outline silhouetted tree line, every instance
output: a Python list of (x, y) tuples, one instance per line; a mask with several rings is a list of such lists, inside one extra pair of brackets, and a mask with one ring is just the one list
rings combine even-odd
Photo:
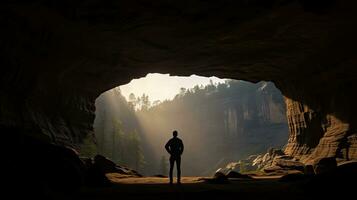
[[(255, 84), (243, 81), (228, 80), (224, 83), (211, 83), (205, 86), (201, 86), (197, 85), (192, 88), (181, 88), (179, 92), (173, 99), (154, 104), (149, 101), (146, 106), (137, 106), (137, 117), (140, 122), (141, 127), (145, 132), (152, 144), (158, 144), (153, 149), (156, 155), (162, 155), (162, 146), (169, 137), (172, 130), (177, 129), (185, 143), (187, 149), (183, 158), (183, 165), (184, 173), (191, 175), (206, 175), (213, 170), (218, 162), (227, 162), (241, 159), (250, 155), (264, 152), (270, 147), (282, 147), (286, 142), (288, 134), (288, 130), (285, 115), (285, 103), (282, 95), (272, 82), (262, 82)], [(153, 163), (160, 163), (160, 158), (154, 158), (158, 160)]]
[[(84, 144), (87, 145), (83, 148), (85, 155), (91, 156), (96, 153), (101, 154), (109, 158), (118, 164), (125, 165), (137, 170), (140, 170), (144, 167), (145, 163), (140, 134), (138, 130), (139, 126), (135, 115), (135, 111), (122, 95), (118, 87), (102, 94), (96, 101), (96, 118), (94, 124), (94, 129), (96, 145), (96, 149), (86, 138)], [(94, 153), (90, 151), (96, 151)]]
[[(171, 135), (173, 129), (178, 129), (180, 137), (185, 141), (186, 150), (182, 162), (184, 175), (206, 175), (214, 170), (219, 163), (238, 160), (252, 154), (264, 152), (270, 147), (281, 147), (287, 141), (288, 131), (285, 116), (285, 103), (280, 91), (275, 88), (274, 84), (267, 82), (261, 82), (257, 84), (241, 81), (228, 80), (224, 83), (211, 83), (205, 86), (199, 85), (189, 89), (181, 88), (177, 95), (171, 100), (150, 102), (149, 96), (145, 94), (137, 97), (131, 93), (127, 101), (117, 88), (102, 94), (96, 101), (96, 117), (94, 126), (97, 151), (118, 163), (126, 165), (147, 174), (166, 173), (163, 145)], [(89, 141), (86, 149), (93, 149)]]

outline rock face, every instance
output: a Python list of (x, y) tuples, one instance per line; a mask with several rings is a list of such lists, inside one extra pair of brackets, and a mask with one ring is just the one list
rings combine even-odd
[(286, 155), (281, 151), (283, 150), (275, 149), (270, 149), (265, 155), (261, 155), (254, 159), (252, 163), (252, 166), (256, 166), (258, 170), (259, 169), (262, 170), (268, 173), (272, 172), (277, 173), (283, 173), (291, 171), (299, 171), (303, 172), (304, 170), (304, 164), (292, 156)]
[(101, 155), (97, 155), (94, 157), (94, 161), (93, 165), (95, 165), (99, 167), (103, 173), (117, 173), (126, 175), (130, 175), (140, 177), (142, 176), (137, 172), (136, 171), (126, 167), (120, 166), (116, 164), (112, 161), (105, 157)]
[[(286, 98), (287, 106), (287, 114), (290, 131), (290, 136), (285, 152), (290, 155), (297, 157), (304, 161), (305, 163), (312, 164), (315, 159), (326, 157), (336, 157), (344, 159), (352, 159), (356, 158), (356, 134), (351, 126), (351, 124), (344, 119), (340, 119), (333, 114), (317, 112), (307, 106), (293, 100)], [(348, 108), (344, 108), (346, 113), (353, 112), (351, 111), (347, 111)], [(348, 104), (341, 102), (343, 105), (348, 107)], [(335, 99), (336, 101), (340, 101), (340, 99)], [(334, 106), (336, 106), (336, 102), (334, 102)], [(350, 115), (349, 119), (353, 119)]]
[(330, 172), (336, 169), (337, 167), (337, 163), (335, 158), (333, 157), (326, 157), (328, 158), (323, 158), (316, 160), (313, 167), (314, 167), (314, 170), (315, 174), (321, 174)]
[[(232, 162), (222, 168), (219, 168), (216, 172), (223, 173), (227, 175), (231, 172), (236, 172), (234, 173), (243, 172), (250, 172), (259, 170), (264, 172), (268, 174), (272, 173), (275, 174), (285, 174), (294, 173), (298, 172), (301, 173), (305, 171), (305, 165), (295, 158), (291, 156), (285, 155), (283, 151), (279, 149), (270, 148), (267, 153), (260, 155), (253, 155), (248, 157), (247, 159), (236, 162)], [(326, 165), (322, 165), (323, 168)]]
[[(15, 190), (11, 195), (16, 197), (24, 195), (29, 196), (34, 195), (46, 199), (51, 199), (53, 198), (52, 194), (72, 194), (78, 190), (85, 182), (86, 172), (84, 163), (79, 158), (75, 150), (61, 146), (38, 141), (30, 138), (22, 137), (21, 140), (21, 145), (11, 149), (5, 156), (3, 159), (4, 164), (3, 166), (5, 170), (3, 172), (6, 182), (9, 183), (9, 189), (13, 189), (16, 185)], [(12, 181), (7, 181), (6, 177), (11, 177)], [(16, 134), (15, 130), (11, 130), (14, 136)], [(18, 191), (18, 188), (22, 188), (21, 192)], [(12, 183), (16, 183), (13, 186)]]
[(336, 168), (336, 166), (331, 170), (327, 172), (315, 175), (305, 186), (308, 193), (312, 195), (326, 196), (330, 196), (332, 194), (340, 194), (340, 197), (343, 198), (352, 196), (355, 192), (355, 184), (351, 184), (357, 179), (357, 161), (348, 161), (340, 163)]
[(251, 165), (256, 167), (258, 169), (263, 169), (267, 167), (270, 167), (273, 163), (275, 157), (286, 155), (280, 149), (276, 149), (270, 148), (267, 153), (260, 155), (256, 156), (251, 162)]
[[(169, 1), (161, 0), (148, 2), (138, 0), (80, 1), (38, 0), (20, 1), (1, 1), (0, 63), (1, 67), (0, 84), (0, 122), (1, 130), (18, 128), (22, 133), (38, 139), (76, 148), (83, 136), (91, 132), (94, 118), (94, 100), (101, 93), (109, 89), (151, 72), (171, 73), (177, 75), (187, 75), (194, 74), (246, 80), (252, 81), (267, 80), (273, 81), (286, 97), (290, 136), (285, 153), (298, 158), (308, 164), (321, 157), (335, 157), (345, 160), (357, 158), (356, 111), (354, 90), (356, 90), (357, 38), (355, 29), (357, 22), (355, 15), (356, 2), (345, 0), (315, 1), (295, 0), (282, 1), (274, 0), (265, 1), (255, 0), (215, 1)], [(13, 143), (21, 144), (15, 139)]]

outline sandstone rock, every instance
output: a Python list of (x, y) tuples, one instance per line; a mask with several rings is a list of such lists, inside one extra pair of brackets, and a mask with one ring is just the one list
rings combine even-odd
[(238, 162), (232, 162), (228, 164), (227, 165), (224, 170), (223, 168), (222, 171), (223, 169), (225, 174), (226, 174), (231, 170), (240, 171), (240, 161)]
[[(357, 160), (353, 160), (342, 163), (336, 167), (323, 173), (320, 173), (312, 177), (312, 178), (306, 185), (306, 189), (310, 194), (317, 195), (325, 194), (329, 196), (336, 195), (342, 198), (352, 197), (355, 193), (355, 188), (356, 188), (354, 183), (357, 179)], [(325, 161), (329, 162), (333, 163), (333, 161)]]
[(142, 175), (140, 174), (136, 171), (132, 169), (125, 167), (120, 166), (116, 164), (112, 161), (105, 157), (101, 155), (96, 155), (94, 158), (94, 165), (99, 168), (100, 168), (103, 173), (116, 173), (130, 175), (141, 177)]
[(305, 180), (307, 177), (307, 176), (301, 173), (290, 173), (292, 174), (287, 174), (282, 176), (280, 179), (280, 181), (284, 182), (297, 181)]
[(220, 168), (216, 170), (215, 173), (216, 174), (224, 174), (224, 175), (228, 173), (229, 171), (229, 169), (225, 168)]
[(314, 175), (315, 174), (314, 169), (312, 165), (305, 165), (304, 170), (304, 174), (309, 176), (310, 175)]
[(92, 187), (101, 187), (110, 186), (111, 184), (110, 180), (106, 177), (105, 173), (100, 165), (92, 163), (87, 162), (86, 178), (85, 181), (86, 185)]
[(252, 166), (256, 166), (258, 169), (261, 168), (262, 161), (262, 157), (264, 156), (261, 155), (259, 155), (253, 160), (252, 165)]
[(104, 173), (112, 173), (114, 172), (123, 173), (123, 171), (117, 168), (116, 164), (112, 161), (105, 157), (101, 155), (96, 155), (94, 158), (94, 165), (98, 166), (103, 172)]
[(290, 166), (291, 168), (295, 165), (300, 165), (302, 164), (298, 162), (293, 160), (293, 157), (285, 155), (283, 151), (279, 149), (270, 148), (266, 154), (262, 155), (258, 155), (252, 162), (252, 166), (254, 166), (258, 168), (256, 169), (261, 169), (270, 168), (270, 167), (279, 165), (283, 168), (285, 164), (286, 167)]
[(337, 167), (336, 172), (339, 176), (344, 177), (349, 177), (351, 179), (355, 178), (356, 181), (357, 179), (357, 160), (349, 160), (351, 161), (347, 161), (339, 163)]
[(291, 169), (298, 170), (303, 172), (304, 170), (304, 164), (298, 161), (294, 161), (291, 157), (287, 156), (278, 156), (274, 158), (272, 166), (273, 165), (275, 165), (280, 167), (284, 169)]
[(213, 177), (213, 179), (210, 179), (209, 182), (219, 184), (224, 184), (229, 182), (227, 177), (224, 173), (220, 172), (216, 172)]
[(313, 167), (314, 167), (314, 170), (315, 174), (321, 174), (326, 173), (332, 171), (336, 169), (337, 165), (336, 159), (332, 157), (327, 157), (329, 158), (323, 158), (316, 160)]
[(258, 169), (256, 166), (255, 166), (250, 162), (245, 162), (243, 163), (244, 171), (254, 171)]
[(245, 171), (253, 171), (257, 169), (257, 165), (253, 165), (253, 160), (258, 156), (251, 156), (247, 159), (241, 160), (237, 162), (233, 162), (229, 163), (224, 167), (223, 168), (219, 168), (216, 172), (221, 172), (227, 175), (228, 173), (232, 171), (239, 172), (241, 171), (241, 168), (242, 166)]
[(280, 149), (271, 148), (268, 150), (268, 154), (272, 157), (285, 155), (285, 153)]
[(246, 160), (247, 162), (251, 162), (251, 163), (260, 155), (250, 155)]
[(297, 170), (301, 172), (305, 171), (304, 170), (304, 164), (299, 161), (293, 157), (292, 156), (284, 155), (282, 151), (280, 150), (269, 149), (267, 153), (262, 157), (256, 157), (260, 159), (261, 160), (254, 160), (255, 163), (260, 163), (259, 165), (263, 171), (267, 173), (282, 174), (287, 174), (291, 172), (293, 172)]
[(235, 171), (229, 171), (227, 175), (226, 173), (226, 177), (229, 178), (237, 178), (248, 179), (252, 179), (249, 175), (245, 175), (237, 172)]
[(34, 146), (27, 146), (26, 151), (22, 152), (23, 158), (21, 159), (24, 165), (22, 169), (27, 175), (20, 179), (25, 182), (29, 181), (28, 187), (33, 188), (33, 190), (42, 190), (42, 187), (46, 188), (48, 193), (70, 194), (77, 191), (84, 185), (86, 169), (84, 163), (80, 160), (78, 155), (71, 148), (50, 144), (36, 143), (35, 141)]
[(270, 167), (266, 167), (262, 170), (265, 172), (268, 173), (278, 172), (282, 172), (283, 170), (284, 169), (278, 166), (268, 166)]

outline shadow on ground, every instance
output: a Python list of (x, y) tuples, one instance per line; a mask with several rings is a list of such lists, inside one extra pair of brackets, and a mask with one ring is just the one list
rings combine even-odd
[(236, 198), (249, 196), (250, 199), (280, 199), (284, 196), (290, 199), (300, 199), (304, 197), (304, 193), (302, 187), (305, 183), (302, 181), (298, 181), (293, 183), (289, 182), (283, 182), (278, 179), (274, 178), (246, 180), (230, 180), (229, 183), (223, 184), (214, 184), (208, 183), (201, 178), (197, 177), (185, 177), (180, 185), (175, 184), (173, 185), (166, 184), (168, 180), (164, 178), (148, 177), (143, 178), (124, 178), (116, 181), (111, 187), (107, 188), (83, 189), (78, 195), (76, 199), (116, 199), (120, 198), (131, 199), (184, 199), (209, 199), (213, 198), (217, 199), (226, 198)]

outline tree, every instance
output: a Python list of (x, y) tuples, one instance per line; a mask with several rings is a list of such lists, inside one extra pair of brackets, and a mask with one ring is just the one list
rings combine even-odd
[(144, 156), (141, 147), (140, 141), (141, 141), (139, 136), (136, 130), (135, 130), (129, 134), (128, 135), (126, 142), (128, 145), (128, 155), (129, 155), (133, 158), (129, 160), (131, 160), (133, 165), (135, 166), (135, 170), (139, 170), (145, 163), (144, 162)]
[(157, 106), (162, 103), (161, 102), (160, 100), (155, 100), (152, 104), (152, 106)]
[(122, 129), (122, 123), (120, 120), (114, 119), (112, 121), (113, 125), (112, 142), (111, 154), (111, 158), (116, 162), (124, 162), (125, 160), (125, 154), (123, 146), (124, 133)]
[(181, 96), (181, 97), (185, 95), (186, 91), (186, 88), (182, 87), (180, 89), (179, 96)]
[(130, 107), (134, 110), (135, 110), (137, 104), (137, 100), (134, 94), (132, 93), (130, 93), (128, 103)]
[(149, 102), (149, 96), (144, 94), (143, 94), (141, 98), (141, 109), (144, 110), (148, 110), (151, 104), (150, 100)]

